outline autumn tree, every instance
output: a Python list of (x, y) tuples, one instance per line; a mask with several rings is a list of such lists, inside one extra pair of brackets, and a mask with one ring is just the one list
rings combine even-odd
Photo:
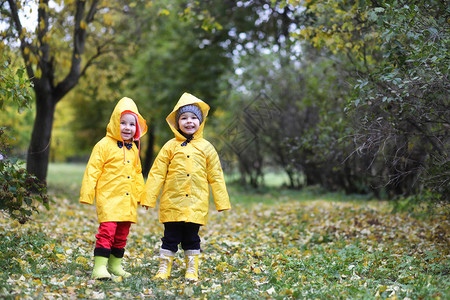
[(448, 22), (450, 16), (447, 6), (441, 1), (395, 1), (382, 3), (368, 11), (368, 18), (376, 24), (376, 28), (380, 35), (383, 58), (375, 67), (370, 76), (361, 78), (355, 87), (359, 96), (354, 101), (354, 113), (366, 117), (360, 119), (360, 130), (356, 138), (359, 152), (364, 152), (370, 149), (377, 149), (376, 154), (391, 163), (386, 186), (397, 194), (409, 195), (420, 192), (433, 199), (449, 199), (450, 189), (450, 105), (448, 97), (450, 82), (448, 77), (450, 29)]
[[(23, 59), (26, 72), (32, 83), (35, 95), (36, 113), (27, 159), (27, 170), (42, 181), (46, 180), (49, 157), (50, 143), (56, 105), (77, 85), (80, 79), (95, 62), (111, 53), (116, 52), (131, 41), (117, 40), (115, 35), (118, 27), (123, 26), (127, 22), (119, 16), (127, 12), (132, 4), (126, 5), (118, 1), (83, 0), (69, 1), (55, 1), (41, 0), (30, 6), (30, 2), (9, 0), (1, 2), (2, 19), (9, 25), (2, 33), (5, 42), (2, 47), (14, 47), (17, 43)], [(30, 30), (24, 26), (20, 17), (21, 12), (37, 9), (36, 29)]]
[(354, 86), (355, 94), (348, 98), (349, 102), (348, 111), (355, 121), (354, 126), (357, 131), (353, 136), (355, 144), (354, 154), (371, 155), (373, 164), (378, 164), (377, 174), (384, 182), (384, 186), (391, 195), (410, 195), (430, 188), (432, 198), (443, 198), (449, 194), (449, 156), (449, 126), (450, 122), (448, 96), (449, 83), (448, 76), (448, 43), (449, 39), (448, 8), (443, 1), (323, 1), (319, 0), (302, 2), (289, 1), (290, 5), (304, 6), (303, 25), (294, 36), (309, 43), (327, 55), (334, 57), (336, 62), (347, 66), (348, 82)]
[[(247, 3), (232, 1), (187, 1), (174, 0), (170, 1), (153, 1), (151, 6), (141, 7), (139, 20), (143, 20), (141, 38), (137, 45), (140, 49), (131, 61), (132, 67), (128, 79), (130, 95), (134, 95), (140, 106), (151, 118), (151, 122), (144, 170), (148, 170), (151, 166), (154, 141), (158, 145), (172, 134), (165, 124), (165, 118), (178, 98), (184, 91), (188, 91), (207, 101), (212, 106), (211, 115), (216, 108), (229, 106), (225, 101), (219, 101), (220, 95), (227, 92), (229, 88), (225, 73), (233, 70), (233, 57), (237, 52), (256, 51), (249, 46), (253, 44), (256, 48), (281, 39), (280, 27), (285, 28), (287, 24), (279, 25), (271, 19), (260, 22), (265, 9), (270, 8), (270, 1), (255, 1)], [(275, 11), (272, 19), (281, 19), (284, 15)], [(153, 24), (145, 24), (145, 20), (156, 20)]]

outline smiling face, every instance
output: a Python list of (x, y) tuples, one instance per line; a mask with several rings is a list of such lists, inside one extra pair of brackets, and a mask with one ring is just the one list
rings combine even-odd
[(121, 116), (120, 121), (120, 126), (121, 138), (126, 142), (132, 142), (136, 132), (136, 119), (132, 114), (126, 113)]
[(181, 131), (186, 134), (188, 135), (192, 135), (199, 129), (200, 123), (198, 118), (194, 113), (190, 112), (186, 112), (180, 115), (179, 119), (178, 124)]

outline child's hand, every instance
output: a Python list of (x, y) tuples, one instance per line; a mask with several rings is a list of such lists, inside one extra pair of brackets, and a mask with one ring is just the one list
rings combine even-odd
[(143, 205), (142, 205), (147, 211), (149, 208), (149, 206)]

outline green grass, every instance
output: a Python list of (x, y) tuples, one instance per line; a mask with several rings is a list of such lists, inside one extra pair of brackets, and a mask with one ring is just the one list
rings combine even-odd
[[(225, 174), (225, 179), (227, 183), (227, 188), (233, 200), (237, 200), (240, 204), (247, 205), (251, 205), (259, 203), (274, 204), (293, 199), (299, 199), (303, 201), (308, 201), (320, 198), (321, 200), (338, 201), (364, 202), (370, 200), (370, 196), (360, 195), (346, 195), (343, 193), (333, 193), (325, 192), (319, 188), (315, 187), (309, 187), (302, 190), (291, 190), (282, 187), (288, 182), (287, 175), (280, 173), (269, 172), (264, 176), (265, 186), (255, 188), (238, 185), (238, 174), (229, 175)], [(86, 165), (82, 163), (51, 163), (49, 166), (47, 179), (48, 185), (48, 192), (52, 195), (62, 195), (69, 196), (78, 194), (81, 187), (81, 183)]]
[[(201, 228), (202, 251), (199, 283), (185, 282), (182, 250), (177, 253), (171, 279), (166, 281), (151, 280), (158, 267), (157, 255), (163, 228), (158, 222), (157, 209), (138, 209), (139, 223), (132, 226), (123, 265), (134, 276), (119, 282), (97, 282), (90, 279), (92, 267), (92, 255), (98, 224), (94, 206), (78, 204), (78, 192), (70, 194), (75, 181), (81, 182), (84, 166), (59, 164), (50, 166), (49, 185), (55, 201), (50, 211), (41, 211), (32, 222), (22, 225), (8, 219), (0, 219), (0, 299), (94, 298), (101, 299), (133, 298), (196, 299), (435, 299), (448, 299), (450, 295), (449, 209), (444, 208), (418, 218), (405, 212), (394, 212), (386, 202), (335, 193), (322, 193), (317, 189), (293, 191), (272, 187), (249, 189), (233, 184), (228, 187), (232, 203), (232, 211), (217, 213), (212, 205), (207, 226)], [(58, 196), (58, 190), (64, 191), (64, 196)]]
[(77, 164), (69, 163), (50, 163), (48, 170), (47, 182), (48, 190), (50, 194), (61, 195), (72, 195), (78, 193), (80, 189), (83, 176), (85, 170), (86, 164), (82, 164), (78, 163)]
[[(288, 184), (289, 180), (288, 176), (284, 173), (280, 171), (279, 172), (269, 171), (271, 172), (266, 172), (263, 176), (264, 185), (268, 187), (280, 187)], [(236, 172), (231, 173), (233, 174), (225, 174), (225, 178), (227, 182), (235, 182), (239, 181), (240, 175)]]

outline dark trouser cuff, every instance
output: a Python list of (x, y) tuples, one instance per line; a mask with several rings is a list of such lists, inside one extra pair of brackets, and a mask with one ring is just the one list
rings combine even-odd
[(117, 258), (123, 258), (125, 250), (124, 248), (112, 248), (111, 250), (111, 254), (115, 256)]
[(96, 247), (94, 250), (94, 256), (100, 256), (104, 257), (109, 258), (111, 253), (111, 249), (99, 247)]

